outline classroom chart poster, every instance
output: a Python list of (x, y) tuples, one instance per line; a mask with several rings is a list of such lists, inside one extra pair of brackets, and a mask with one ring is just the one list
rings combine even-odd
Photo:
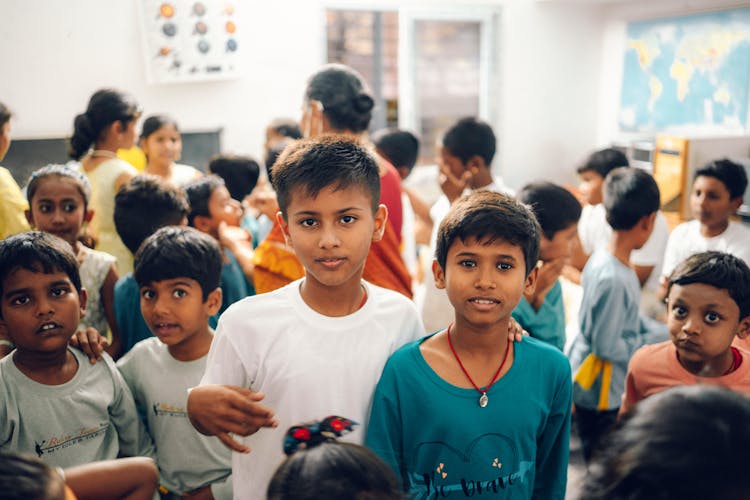
[(619, 116), (620, 130), (627, 132), (661, 132), (673, 130), (694, 130), (698, 132), (740, 134), (748, 132), (748, 104), (750, 81), (750, 8), (738, 8), (676, 17), (628, 23), (624, 56), (624, 67)]
[(241, 29), (237, 14), (238, 0), (137, 0), (140, 6), (147, 78), (150, 83), (167, 83), (230, 79), (240, 75), (239, 55), (243, 49), (240, 41)]

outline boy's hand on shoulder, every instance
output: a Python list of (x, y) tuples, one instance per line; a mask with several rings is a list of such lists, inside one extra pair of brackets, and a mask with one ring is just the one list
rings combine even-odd
[(252, 391), (248, 389), (229, 385), (206, 385), (193, 388), (189, 394), (187, 407), (189, 419), (195, 428), (201, 433), (218, 437), (226, 446), (235, 451), (242, 453), (251, 452), (250, 448), (237, 442), (231, 437), (230, 433), (245, 436), (253, 434), (263, 427), (275, 428), (279, 425), (271, 409), (261, 404), (265, 394)]
[(509, 341), (514, 342), (519, 342), (523, 340), (523, 336), (529, 336), (529, 334), (515, 319), (511, 317), (509, 323), (508, 337)]
[(89, 359), (92, 365), (101, 359), (102, 354), (109, 343), (105, 337), (99, 334), (97, 330), (92, 327), (86, 327), (78, 330), (70, 339), (69, 344), (83, 352)]

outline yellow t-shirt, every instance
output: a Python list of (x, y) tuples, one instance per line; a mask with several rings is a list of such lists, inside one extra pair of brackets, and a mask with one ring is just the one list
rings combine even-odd
[(30, 230), (24, 211), (28, 209), (28, 204), (21, 192), (21, 190), (8, 169), (0, 167), (0, 239), (3, 239), (11, 235)]

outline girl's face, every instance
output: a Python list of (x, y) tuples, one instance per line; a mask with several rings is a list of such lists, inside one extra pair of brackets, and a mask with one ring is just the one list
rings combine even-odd
[(30, 224), (39, 230), (53, 234), (67, 241), (73, 248), (77, 248), (77, 240), (84, 222), (90, 221), (94, 211), (85, 209), (85, 202), (79, 183), (74, 179), (62, 176), (49, 176), (39, 180), (33, 197), (30, 201), (30, 210), (26, 211), (26, 215)]
[(164, 125), (157, 130), (141, 140), (141, 147), (146, 155), (150, 166), (164, 167), (168, 167), (180, 159), (182, 147), (181, 135), (174, 124), (169, 123)]
[(7, 120), (0, 128), (0, 161), (3, 159), (8, 150), (10, 146), (11, 141), (10, 134), (10, 120)]

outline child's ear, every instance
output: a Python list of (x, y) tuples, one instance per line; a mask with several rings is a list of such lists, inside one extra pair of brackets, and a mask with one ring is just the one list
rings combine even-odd
[(284, 217), (280, 210), (276, 215), (277, 222), (279, 224), (285, 239), (285, 241), (288, 246), (293, 248), (293, 244), (289, 230), (289, 226), (288, 222)]
[(736, 213), (744, 202), (742, 195), (730, 200), (730, 205), (733, 209), (733, 213)]
[(524, 295), (530, 295), (534, 293), (537, 281), (538, 274), (539, 270), (539, 266), (534, 266), (527, 276), (525, 280), (524, 291)]
[(196, 215), (193, 220), (193, 224), (195, 228), (202, 232), (207, 233), (211, 233), (211, 217), (207, 216), (200, 215)]
[(218, 313), (221, 307), (223, 294), (222, 293), (222, 289), (219, 287), (209, 293), (204, 303), (208, 315), (212, 316)]
[(29, 224), (32, 228), (35, 226), (33, 216), (31, 210), (25, 210), (24, 213), (26, 219)]
[(470, 157), (466, 164), (466, 169), (470, 171), (472, 175), (476, 175), (480, 170), (486, 168), (486, 165), (484, 160), (481, 156), (477, 155), (472, 155), (474, 156)]
[(83, 317), (85, 315), (87, 302), (87, 298), (88, 298), (86, 289), (85, 288), (81, 288), (80, 292), (78, 294), (79, 298), (80, 312), (80, 316)]
[(374, 215), (374, 229), (372, 237), (372, 241), (380, 241), (383, 236), (387, 222), (388, 213), (387, 208), (384, 204), (380, 204)]
[(639, 222), (643, 230), (651, 232), (654, 226), (657, 212), (653, 212), (646, 216), (642, 217)]
[(741, 339), (747, 338), (750, 334), (750, 315), (745, 316), (747, 317), (741, 319), (738, 326), (737, 337)]
[(92, 219), (95, 213), (94, 209), (88, 208), (84, 213), (83, 222), (86, 223), (91, 222)]
[(432, 263), (432, 270), (435, 284), (436, 288), (441, 289), (445, 289), (446, 285), (445, 284), (445, 273), (443, 269), (435, 258)]

